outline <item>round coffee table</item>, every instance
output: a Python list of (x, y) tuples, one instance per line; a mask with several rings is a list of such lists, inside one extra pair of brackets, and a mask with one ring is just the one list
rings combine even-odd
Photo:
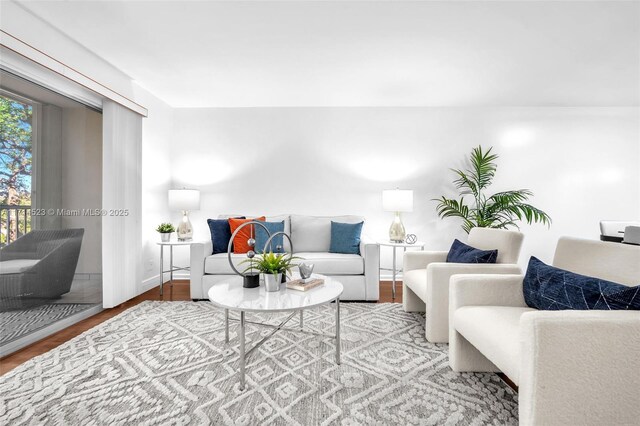
[[(279, 292), (267, 292), (263, 285), (256, 288), (243, 288), (241, 277), (232, 277), (226, 282), (215, 284), (208, 292), (209, 299), (215, 305), (225, 310), (225, 342), (229, 343), (229, 321), (234, 319), (229, 317), (229, 311), (238, 311), (240, 315), (239, 320), (240, 324), (239, 341), (240, 339), (239, 371), (240, 389), (245, 390), (245, 367), (247, 357), (256, 349), (279, 330), (294, 331), (335, 338), (336, 344), (335, 362), (340, 365), (340, 296), (344, 289), (340, 282), (330, 277), (314, 274), (313, 278), (324, 278), (324, 284), (307, 291), (302, 291), (287, 289), (285, 284), (281, 284)], [(333, 302), (336, 301), (335, 318), (335, 335), (312, 332), (303, 329), (303, 313), (305, 309)], [(269, 324), (247, 321), (245, 317), (246, 312), (284, 312), (293, 311), (290, 315), (277, 326)], [(246, 323), (265, 326), (274, 328), (273, 332), (266, 336), (247, 351), (245, 345), (245, 333)], [(285, 324), (295, 316), (299, 311), (299, 328), (284, 328)]]

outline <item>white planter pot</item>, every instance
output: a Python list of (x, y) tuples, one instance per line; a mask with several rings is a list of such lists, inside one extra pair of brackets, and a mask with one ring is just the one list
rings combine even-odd
[(266, 273), (264, 274), (265, 290), (268, 292), (276, 292), (280, 290), (280, 286), (282, 278), (282, 273), (272, 274)]
[(161, 241), (162, 242), (170, 242), (171, 233), (160, 233)]

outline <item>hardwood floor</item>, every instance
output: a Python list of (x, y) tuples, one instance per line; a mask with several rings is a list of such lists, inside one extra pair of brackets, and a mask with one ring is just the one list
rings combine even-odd
[[(127, 309), (143, 301), (150, 300), (183, 301), (190, 300), (189, 284), (188, 280), (175, 280), (172, 290), (168, 285), (164, 285), (164, 297), (160, 298), (159, 288), (152, 289), (128, 301), (117, 307), (105, 310), (99, 313), (20, 350), (0, 359), (0, 376), (23, 363), (36, 356), (44, 353), (64, 343), (82, 333), (117, 315)], [(394, 302), (392, 298), (391, 282), (382, 281), (380, 285), (380, 299), (378, 303), (387, 303)], [(397, 292), (395, 302), (402, 302), (401, 285), (396, 284)]]

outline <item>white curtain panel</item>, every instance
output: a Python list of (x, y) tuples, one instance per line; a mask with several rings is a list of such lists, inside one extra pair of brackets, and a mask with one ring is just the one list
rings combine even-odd
[(141, 221), (141, 166), (142, 116), (116, 103), (106, 100), (103, 104), (103, 217), (102, 228), (103, 250), (102, 256), (103, 286), (103, 308), (112, 308), (136, 296), (138, 287), (142, 276), (142, 263), (141, 248), (142, 244)]

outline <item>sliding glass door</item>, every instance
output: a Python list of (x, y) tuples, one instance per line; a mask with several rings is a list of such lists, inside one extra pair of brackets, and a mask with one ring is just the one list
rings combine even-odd
[(0, 357), (101, 309), (102, 295), (102, 113), (10, 74), (2, 72), (0, 82)]

